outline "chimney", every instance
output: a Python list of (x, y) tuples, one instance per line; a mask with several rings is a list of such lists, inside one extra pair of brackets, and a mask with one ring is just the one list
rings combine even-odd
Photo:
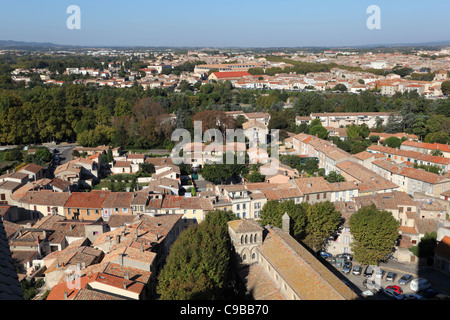
[(159, 237), (159, 236), (156, 232), (155, 237), (155, 241), (158, 241)]
[(67, 300), (68, 296), (68, 293), (66, 289), (64, 292), (64, 300)]
[(123, 266), (124, 263), (123, 258), (123, 254), (119, 254), (119, 259), (118, 264), (122, 266)]
[(139, 238), (138, 237), (138, 230), (136, 226), (135, 231), (135, 239)]
[(140, 252), (144, 252), (143, 243), (141, 243), (140, 248)]
[(124, 278), (125, 280), (129, 280), (130, 276), (131, 275), (127, 272), (125, 273), (124, 274)]
[(286, 211), (282, 218), (282, 230), (288, 233), (289, 233), (290, 227), (290, 219)]
[(116, 244), (119, 244), (121, 239), (120, 240), (120, 235), (116, 235)]
[(125, 289), (126, 291), (127, 287), (127, 282), (125, 281), (123, 281), (123, 289)]
[(309, 188), (313, 187), (312, 186), (312, 185), (309, 181), (307, 184), (308, 189)]

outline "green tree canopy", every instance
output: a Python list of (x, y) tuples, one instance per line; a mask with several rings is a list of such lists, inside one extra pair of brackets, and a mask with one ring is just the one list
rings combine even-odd
[(209, 218), (198, 225), (190, 228), (181, 233), (179, 237), (172, 246), (166, 264), (159, 275), (157, 290), (161, 300), (207, 300), (224, 299), (227, 295), (227, 289), (230, 284), (231, 252), (231, 245), (227, 235), (227, 230), (224, 225), (231, 216), (225, 213), (226, 216), (219, 216), (219, 213), (212, 213)]
[(260, 218), (259, 222), (262, 226), (271, 225), (275, 227), (282, 228), (282, 217), (286, 212), (290, 218), (290, 233), (294, 238), (299, 239), (303, 238), (305, 230), (306, 224), (306, 211), (308, 207), (308, 203), (296, 204), (292, 200), (280, 202), (276, 200), (269, 200), (263, 207), (260, 213)]
[(333, 203), (326, 201), (328, 202), (316, 203), (309, 206), (307, 211), (306, 236), (303, 242), (315, 251), (322, 249), (330, 236), (335, 232), (336, 232), (338, 227), (341, 222), (341, 214), (336, 209)]
[(383, 145), (387, 146), (391, 148), (399, 148), (401, 145), (402, 144), (402, 140), (400, 138), (394, 137), (388, 137), (383, 143)]
[(362, 207), (351, 216), (349, 221), (350, 229), (354, 239), (351, 245), (352, 251), (356, 260), (363, 264), (367, 264), (378, 265), (379, 261), (384, 260), (392, 251), (399, 234), (398, 233), (399, 222), (395, 219), (389, 211), (377, 209), (375, 205)]

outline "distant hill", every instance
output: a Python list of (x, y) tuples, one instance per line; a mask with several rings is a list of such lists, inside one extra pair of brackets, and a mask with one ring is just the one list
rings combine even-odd
[[(0, 40), (0, 49), (42, 49), (65, 48), (75, 48), (79, 49), (84, 48), (154, 48), (173, 48), (165, 46), (161, 47), (148, 45), (150, 46), (139, 45), (135, 46), (108, 46), (102, 45), (96, 46), (66, 45), (56, 44), (49, 42), (32, 42), (8, 40)], [(437, 47), (450, 46), (450, 40), (443, 40), (441, 41), (434, 41), (418, 43), (397, 43), (354, 45), (330, 46), (296, 46), (288, 47), (284, 46), (276, 47), (266, 47), (272, 49), (303, 49), (327, 49), (338, 48), (342, 49), (349, 48), (359, 48), (363, 49), (386, 47), (384, 48), (407, 47)], [(242, 49), (245, 47), (216, 47), (216, 49), (226, 48), (229, 49)], [(194, 46), (190, 47), (181, 47), (184, 48), (192, 48), (201, 49), (201, 47)], [(255, 50), (260, 47), (254, 47)]]
[(0, 48), (5, 49), (12, 48), (10, 49), (21, 48), (42, 48), (59, 47), (63, 47), (63, 46), (52, 43), (47, 42), (43, 43), (39, 42), (28, 42), (22, 41), (4, 40), (0, 40)]

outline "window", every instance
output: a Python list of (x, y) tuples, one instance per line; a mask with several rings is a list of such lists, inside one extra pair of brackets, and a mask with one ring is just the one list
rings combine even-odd
[(320, 194), (317, 194), (317, 200), (321, 199), (320, 198)]
[(5, 194), (0, 194), (0, 200), (6, 200), (6, 198)]
[(47, 207), (47, 211), (49, 214), (51, 210), (49, 206)]
[(196, 214), (196, 210), (193, 210), (193, 214), (195, 215)]
[(119, 209), (118, 208), (114, 208), (114, 213), (119, 213)]
[(237, 204), (236, 206), (236, 210), (240, 210), (240, 204)]
[(90, 216), (90, 209), (87, 209), (87, 215)]
[(242, 204), (242, 209), (245, 210), (246, 208), (246, 204), (244, 204), (246, 203)]
[(128, 208), (122, 208), (123, 213), (128, 213)]

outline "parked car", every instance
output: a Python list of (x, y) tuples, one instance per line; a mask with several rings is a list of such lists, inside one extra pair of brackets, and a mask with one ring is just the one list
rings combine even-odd
[(412, 282), (413, 276), (409, 274), (404, 274), (398, 281), (399, 284), (401, 285), (405, 285), (409, 283), (411, 280)]
[(384, 277), (385, 271), (383, 269), (379, 268), (377, 268), (375, 272), (375, 278), (380, 279), (382, 279)]
[(355, 275), (360, 275), (362, 271), (362, 267), (360, 266), (354, 266), (353, 269), (352, 273)]
[(364, 279), (363, 284), (363, 286), (372, 291), (377, 292), (381, 291), (382, 289), (382, 287), (377, 283), (373, 280), (368, 279)]
[(410, 289), (415, 292), (423, 291), (428, 289), (431, 288), (431, 284), (426, 279), (422, 278), (415, 278), (417, 279), (413, 279), (410, 284)]
[(405, 294), (403, 295), (404, 299), (402, 300), (423, 300), (423, 297), (417, 294)]
[(388, 272), (386, 276), (386, 281), (389, 281), (394, 282), (397, 276), (397, 273), (393, 272)]
[(340, 257), (336, 257), (336, 268), (340, 269), (343, 265), (346, 260), (344, 258)]
[(390, 289), (384, 289), (386, 290), (381, 290), (381, 293), (385, 295), (387, 297), (391, 299), (400, 300), (404, 299), (403, 298), (403, 296), (395, 291), (396, 290)]
[(339, 258), (345, 258), (343, 259), (347, 260), (351, 261), (352, 259), (352, 255), (348, 253), (341, 253), (343, 254), (339, 254), (335, 256)]
[(329, 262), (331, 264), (335, 265), (336, 263), (336, 257), (331, 256), (329, 257), (325, 257), (325, 260)]
[(350, 273), (350, 272), (352, 269), (352, 263), (349, 261), (345, 261), (343, 265), (342, 272), (345, 273)]
[(387, 286), (386, 289), (391, 289), (395, 291), (400, 294), (401, 294), (403, 293), (403, 289), (400, 287), (396, 285), (390, 285), (392, 286)]
[(449, 295), (441, 294), (437, 294), (434, 298), (434, 300), (450, 300), (450, 296)]
[(329, 253), (324, 251), (320, 251), (320, 253), (319, 253), (321, 257), (326, 258), (326, 257), (330, 257), (333, 256)]
[(372, 265), (368, 265), (365, 269), (364, 273), (364, 277), (369, 278), (372, 276), (376, 267), (377, 266)]
[(440, 294), (440, 293), (435, 290), (434, 290), (430, 288), (425, 290), (420, 294), (424, 297), (432, 299), (436, 297), (436, 296)]

